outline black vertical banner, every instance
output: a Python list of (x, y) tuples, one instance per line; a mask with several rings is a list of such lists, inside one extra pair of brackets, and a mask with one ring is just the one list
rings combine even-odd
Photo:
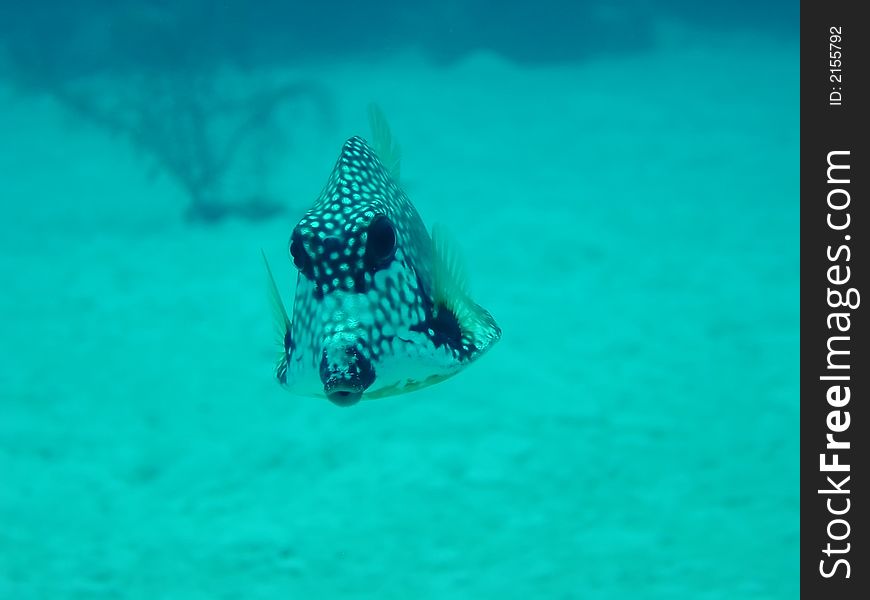
[(870, 587), (870, 533), (867, 529), (870, 494), (870, 472), (868, 468), (870, 380), (868, 309), (870, 303), (868, 245), (870, 234), (868, 136), (870, 101), (867, 92), (870, 64), (867, 41), (870, 36), (870, 21), (858, 15), (863, 3), (813, 0), (801, 4), (801, 446), (801, 593), (808, 598), (866, 598)]

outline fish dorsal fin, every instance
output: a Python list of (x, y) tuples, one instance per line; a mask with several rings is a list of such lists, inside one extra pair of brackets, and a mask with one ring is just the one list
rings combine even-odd
[(437, 308), (445, 307), (454, 314), (463, 334), (468, 336), (479, 350), (483, 351), (501, 336), (501, 331), (490, 313), (470, 299), (467, 276), (463, 260), (443, 226), (435, 225), (432, 230), (433, 266), (433, 299)]
[(286, 335), (291, 330), (291, 323), (276, 283), (271, 269), (264, 251), (261, 251), (267, 275), (267, 281), (269, 301), (276, 329), (282, 344)]
[(378, 157), (394, 178), (398, 181), (400, 173), (400, 161), (401, 155), (400, 148), (392, 136), (390, 128), (385, 115), (377, 104), (373, 103), (369, 105), (369, 121), (372, 132), (372, 145)]

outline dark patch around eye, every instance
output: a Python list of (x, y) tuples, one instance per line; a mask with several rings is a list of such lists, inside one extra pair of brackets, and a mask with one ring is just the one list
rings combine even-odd
[(374, 218), (368, 228), (367, 233), (366, 248), (364, 258), (365, 265), (367, 270), (376, 270), (391, 260), (395, 253), (396, 247), (396, 234), (394, 226), (386, 216), (381, 215)]
[(300, 232), (296, 229), (292, 234), (290, 248), (290, 253), (293, 259), (293, 263), (300, 272), (309, 279), (313, 279), (313, 271), (311, 258), (305, 250)]

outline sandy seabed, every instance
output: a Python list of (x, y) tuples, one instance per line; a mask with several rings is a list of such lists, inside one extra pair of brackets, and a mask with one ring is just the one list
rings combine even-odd
[[(737, 37), (666, 45), (646, 55), (594, 59), (579, 66), (519, 67), (484, 53), (443, 68), (412, 57), (373, 64), (320, 65), (298, 75), (322, 81), (336, 95), (338, 119), (325, 130), (302, 121), (275, 182), (291, 211), (269, 222), (192, 226), (182, 220), (184, 196), (166, 177), (152, 178), (129, 143), (77, 121), (49, 100), (0, 89), (0, 159), (0, 313), (0, 598), (723, 598), (791, 598), (798, 592), (798, 224), (798, 48), (771, 40)], [(366, 133), (365, 107), (373, 99), (381, 103), (403, 148), (405, 186), (427, 224), (444, 222), (464, 249), (475, 297), (499, 319), (505, 337), (482, 361), (448, 382), (416, 393), (344, 408), (286, 394), (272, 379), (275, 349), (259, 252), (266, 249), (287, 298), (296, 278), (286, 254), (289, 231), (322, 187), (345, 137)], [(767, 70), (748, 69), (762, 51)]]

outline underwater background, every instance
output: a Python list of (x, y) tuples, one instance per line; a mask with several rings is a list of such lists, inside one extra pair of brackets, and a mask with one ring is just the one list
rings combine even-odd
[[(792, 598), (798, 594), (798, 284), (798, 2), (588, 1), (295, 2), (83, 0), (0, 4), (0, 599), (61, 598)], [(345, 138), (368, 134), (366, 106), (380, 104), (402, 149), (404, 187), (428, 226), (443, 222), (462, 248), (475, 299), (493, 313), (505, 335), (485, 357), (451, 380), (420, 391), (340, 409), (327, 401), (289, 395), (273, 379), (277, 351), (260, 251), (265, 250), (286, 301), (292, 297), (296, 272), (286, 252), (291, 230), (323, 187)]]

